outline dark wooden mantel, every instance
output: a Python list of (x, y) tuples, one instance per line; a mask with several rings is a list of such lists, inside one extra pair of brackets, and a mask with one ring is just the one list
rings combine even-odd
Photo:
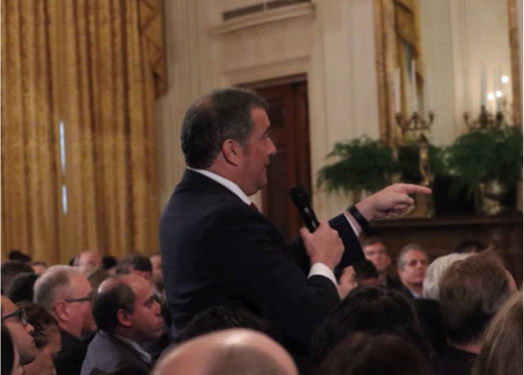
[(379, 236), (389, 248), (391, 256), (396, 258), (401, 248), (410, 243), (418, 243), (426, 248), (431, 259), (452, 252), (456, 245), (464, 240), (476, 240), (495, 247), (497, 253), (501, 255), (509, 271), (514, 275), (518, 286), (522, 285), (523, 261), (523, 223), (522, 212), (495, 216), (458, 216), (423, 218), (405, 218), (384, 220), (373, 222), (365, 235), (366, 237)]

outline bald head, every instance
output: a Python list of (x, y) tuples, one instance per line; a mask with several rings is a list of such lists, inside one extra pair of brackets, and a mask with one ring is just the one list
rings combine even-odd
[(111, 277), (103, 281), (100, 285), (98, 291), (99, 294), (105, 293), (117, 285), (122, 284), (126, 285), (133, 290), (135, 290), (143, 285), (152, 285), (148, 282), (144, 283), (144, 278), (137, 275), (131, 274), (124, 275), (115, 277)]
[(175, 348), (160, 360), (154, 370), (153, 375), (165, 375), (175, 373), (181, 373), (189, 375), (216, 375), (220, 374), (239, 375), (298, 375), (294, 362), (288, 353), (277, 343), (263, 334), (254, 331), (243, 329), (228, 329), (195, 338)]

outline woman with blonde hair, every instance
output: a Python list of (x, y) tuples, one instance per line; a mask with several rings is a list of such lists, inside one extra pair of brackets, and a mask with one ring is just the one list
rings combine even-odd
[(473, 375), (514, 375), (523, 373), (523, 293), (520, 291), (506, 302), (493, 319), (484, 333), (484, 338), (482, 348), (474, 366)]

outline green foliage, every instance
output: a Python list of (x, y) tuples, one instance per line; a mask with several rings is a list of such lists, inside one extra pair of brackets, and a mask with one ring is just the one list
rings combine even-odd
[[(417, 142), (412, 142), (398, 147), (398, 157), (397, 157), (399, 169), (401, 174), (401, 181), (405, 183), (411, 183), (416, 184), (420, 183), (422, 176), (419, 169), (420, 150)], [(446, 166), (444, 160), (445, 152), (445, 148), (432, 145), (429, 145), (429, 149), (428, 153), (430, 172), (433, 176), (439, 175), (441, 176), (446, 175)]]
[(339, 142), (335, 144), (333, 149), (326, 157), (339, 157), (339, 161), (323, 168), (319, 171), (317, 181), (318, 186), (324, 186), (329, 191), (340, 191), (349, 192), (355, 190), (365, 189), (373, 192), (377, 191), (386, 186), (391, 182), (391, 174), (398, 170), (396, 162), (393, 156), (392, 150), (382, 142), (376, 140), (372, 140), (366, 136), (347, 142)]
[(522, 131), (514, 126), (505, 128), (473, 130), (459, 137), (447, 150), (447, 161), (450, 167), (451, 175), (455, 177), (452, 191), (456, 191), (466, 186), (470, 195), (474, 192), (479, 183), (493, 180), (497, 180), (509, 187), (515, 184), (520, 178), (523, 159), (523, 140)]

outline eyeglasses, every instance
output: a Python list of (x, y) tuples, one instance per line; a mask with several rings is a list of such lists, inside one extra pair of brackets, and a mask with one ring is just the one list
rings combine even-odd
[(64, 301), (68, 303), (79, 302), (92, 302), (93, 300), (93, 294), (89, 294), (91, 295), (85, 297), (72, 299), (65, 299)]
[(17, 318), (21, 323), (24, 327), (25, 326), (29, 323), (28, 322), (26, 313), (24, 309), (20, 309), (10, 314), (4, 315), (6, 316), (1, 317), (1, 322), (3, 322), (7, 319), (13, 317), (17, 317)]

